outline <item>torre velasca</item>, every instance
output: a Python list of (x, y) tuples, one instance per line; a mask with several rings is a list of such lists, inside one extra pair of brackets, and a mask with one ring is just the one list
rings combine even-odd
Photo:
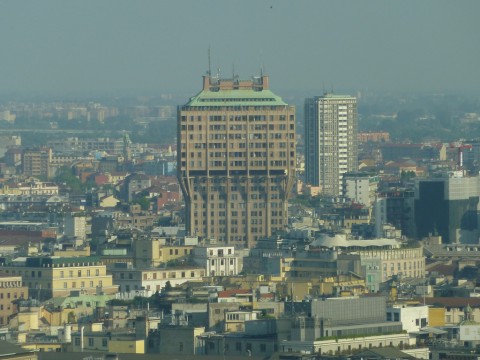
[(357, 98), (350, 96), (327, 93), (322, 96), (306, 99), (305, 104), (305, 151), (306, 181), (311, 185), (320, 187), (320, 191), (326, 195), (337, 196), (342, 194), (342, 182), (344, 173), (357, 171), (358, 167), (357, 122)]
[(295, 178), (295, 108), (287, 104), (269, 89), (269, 80), (267, 76), (255, 77), (251, 80), (223, 79), (206, 75), (203, 79), (203, 90), (178, 109), (178, 175), (186, 205), (186, 225), (188, 234), (209, 238), (214, 238), (220, 243), (232, 244), (238, 247), (252, 247), (258, 239), (282, 231), (287, 224), (287, 203)]

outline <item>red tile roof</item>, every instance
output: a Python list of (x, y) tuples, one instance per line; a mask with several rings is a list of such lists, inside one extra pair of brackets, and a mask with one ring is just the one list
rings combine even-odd
[(237, 295), (244, 295), (251, 294), (253, 293), (249, 290), (245, 289), (228, 289), (230, 290), (220, 291), (218, 292), (218, 296), (219, 298), (234, 297)]

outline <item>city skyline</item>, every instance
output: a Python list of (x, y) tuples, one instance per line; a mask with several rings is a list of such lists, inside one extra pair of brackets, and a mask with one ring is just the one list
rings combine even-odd
[(57, 0), (48, 0), (40, 3), (32, 1), (23, 2), (3, 1), (0, 6), (0, 38), (6, 50), (0, 62), (0, 94), (115, 94), (172, 91), (189, 93), (197, 87), (195, 80), (207, 70), (208, 52), (210, 47), (212, 69), (220, 68), (222, 77), (230, 77), (233, 69), (244, 77), (258, 74), (261, 68), (275, 81), (274, 86), (280, 94), (286, 91), (308, 91), (316, 94), (322, 88), (365, 91), (448, 91), (479, 92), (480, 73), (476, 71), (480, 50), (473, 46), (479, 28), (476, 19), (480, 3), (468, 0), (460, 5), (445, 1), (399, 1), (329, 2), (307, 1), (298, 3), (257, 1), (231, 2), (211, 1), (206, 4), (190, 1), (170, 3), (144, 2), (138, 3), (103, 1), (74, 2), (67, 5)]

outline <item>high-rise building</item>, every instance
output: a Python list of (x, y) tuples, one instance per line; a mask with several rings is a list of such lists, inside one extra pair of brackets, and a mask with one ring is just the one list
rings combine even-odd
[(42, 177), (40, 178), (50, 179), (52, 176), (51, 166), (52, 162), (52, 148), (40, 148), (38, 149), (26, 149), (23, 151), (22, 158), (23, 174), (27, 176)]
[(234, 245), (238, 247), (251, 247), (259, 238), (271, 235), (282, 230), (287, 223), (287, 202), (292, 188), (295, 175), (295, 109), (269, 90), (268, 76), (255, 77), (251, 80), (221, 79), (206, 75), (203, 79), (203, 90), (178, 109), (178, 175), (186, 205), (186, 222), (187, 232), (192, 235), (217, 239), (221, 243)]
[(357, 131), (357, 101), (355, 97), (344, 95), (336, 95), (327, 93), (322, 96), (305, 99), (305, 144), (306, 178), (307, 183), (320, 187), (323, 194), (336, 196), (342, 194), (342, 179), (344, 173), (356, 171), (358, 166)]
[(443, 243), (477, 244), (480, 236), (480, 223), (478, 214), (480, 213), (480, 176), (467, 177), (460, 171), (447, 173), (443, 177), (424, 179), (418, 179), (415, 186), (414, 215), (416, 234), (416, 238), (421, 239), (433, 235), (441, 235)]

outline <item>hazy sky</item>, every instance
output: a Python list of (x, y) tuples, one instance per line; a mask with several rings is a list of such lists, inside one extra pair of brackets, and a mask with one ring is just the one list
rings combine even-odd
[(81, 0), (75, 1), (55, 0), (0, 0), (0, 94), (23, 93), (58, 94), (67, 93), (100, 93), (178, 91), (196, 93), (201, 87), (201, 78), (208, 66), (207, 52), (210, 46), (212, 68), (216, 70), (219, 65), (224, 77), (231, 76), (233, 63), (240, 77), (247, 78), (258, 73), (263, 64), (274, 91), (322, 90), (323, 86), (344, 89), (402, 91), (473, 91), (480, 94), (480, 0), (451, 1), (443, 0), (328, 0), (238, 0), (151, 0)]

